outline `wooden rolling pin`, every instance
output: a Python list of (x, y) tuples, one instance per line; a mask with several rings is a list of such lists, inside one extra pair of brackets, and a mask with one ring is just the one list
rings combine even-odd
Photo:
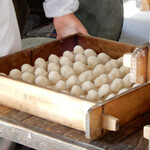
[(136, 48), (133, 53), (124, 54), (123, 59), (123, 65), (127, 67), (130, 67), (130, 78), (131, 82), (135, 83), (139, 83), (141, 84), (147, 82), (149, 82), (150, 80), (150, 45), (149, 43), (145, 43), (145, 44), (141, 46)]

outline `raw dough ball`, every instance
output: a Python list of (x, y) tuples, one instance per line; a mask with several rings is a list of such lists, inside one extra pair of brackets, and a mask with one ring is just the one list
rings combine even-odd
[(73, 51), (75, 55), (80, 54), (84, 54), (84, 50), (80, 45), (76, 45), (73, 50)]
[(116, 78), (120, 78), (121, 76), (120, 70), (117, 68), (113, 68), (109, 74), (108, 75), (110, 82), (111, 82)]
[(123, 64), (123, 57), (118, 58), (117, 61), (120, 68)]
[(71, 62), (72, 60), (72, 63), (75, 59), (75, 56), (72, 52), (68, 51), (65, 51), (63, 54), (63, 56), (69, 58)]
[(82, 83), (82, 91), (88, 92), (90, 90), (94, 89), (94, 84), (90, 81), (84, 81), (86, 82)]
[(99, 59), (95, 56), (89, 56), (87, 59), (87, 61), (88, 67), (92, 69), (99, 64)]
[(51, 54), (48, 59), (49, 62), (51, 62), (59, 64), (59, 57), (57, 55)]
[(105, 84), (109, 83), (109, 79), (107, 75), (105, 74), (101, 74), (101, 75), (97, 77), (94, 81), (94, 86), (97, 88), (101, 87), (104, 83)]
[(94, 68), (92, 72), (95, 78), (96, 77), (100, 76), (100, 75), (105, 73), (105, 66), (101, 64), (98, 65)]
[(96, 52), (94, 50), (90, 49), (86, 49), (84, 52), (84, 54), (86, 57), (93, 56), (97, 56)]
[(122, 65), (119, 69), (121, 73), (122, 78), (127, 74), (130, 72), (130, 68), (123, 66)]
[(79, 79), (80, 83), (82, 83), (86, 81), (91, 81), (93, 78), (92, 71), (86, 71), (84, 72), (79, 75)]
[(86, 98), (85, 95), (81, 95), (78, 97), (85, 98)]
[(68, 94), (69, 94), (69, 92), (65, 90), (64, 90), (61, 92)]
[(28, 72), (34, 74), (35, 68), (32, 66), (28, 64), (23, 64), (21, 68), (21, 71), (24, 72)]
[(124, 88), (124, 82), (121, 80), (123, 79), (117, 78), (112, 82), (111, 87), (111, 89), (113, 92), (117, 92), (123, 88)]
[(6, 74), (1, 72), (0, 75), (3, 76), (8, 76)]
[(105, 66), (106, 72), (108, 73), (114, 68), (118, 68), (119, 67), (118, 62), (114, 59), (112, 59), (106, 63)]
[(56, 71), (51, 71), (48, 76), (48, 78), (50, 81), (50, 82), (55, 84), (56, 83), (60, 80), (62, 79), (62, 77), (60, 73)]
[(61, 80), (59, 80), (56, 84), (55, 88), (58, 90), (62, 91), (66, 89), (66, 85), (65, 81)]
[(42, 58), (37, 58), (34, 63), (34, 64), (36, 68), (41, 67), (45, 69), (46, 69), (47, 65), (46, 61)]
[(22, 80), (27, 82), (30, 83), (34, 83), (35, 79), (35, 77), (32, 73), (26, 72), (25, 71), (22, 75)]
[(136, 83), (131, 87), (134, 88), (140, 86), (142, 84)]
[(109, 95), (104, 99), (107, 100), (112, 98), (117, 95), (115, 94), (111, 94)]
[(72, 67), (72, 63), (68, 57), (61, 57), (60, 60), (60, 65), (63, 66), (68, 66)]
[(72, 67), (73, 64), (72, 63), (69, 58), (65, 57), (61, 57), (60, 60), (61, 67), (62, 66), (68, 66)]
[(9, 76), (15, 79), (21, 79), (22, 72), (18, 69), (12, 69), (9, 74)]
[(35, 83), (36, 84), (42, 86), (44, 86), (45, 87), (50, 85), (50, 81), (45, 77), (41, 75), (37, 77), (36, 76)]
[(91, 90), (89, 91), (88, 92), (88, 93), (86, 97), (87, 99), (92, 100), (96, 100), (94, 101), (98, 100), (99, 96), (98, 98), (98, 92), (95, 90)]
[(63, 66), (61, 69), (61, 74), (64, 78), (65, 76), (65, 79), (68, 79), (70, 76), (75, 74), (74, 70), (72, 70), (74, 69), (69, 66)]
[(126, 88), (124, 88), (120, 90), (117, 94), (118, 95), (123, 93), (129, 90)]
[(38, 69), (37, 67), (34, 73), (36, 77), (40, 75), (47, 77), (48, 73), (44, 68), (39, 67)]
[(98, 94), (101, 99), (103, 97), (106, 96), (111, 93), (111, 89), (109, 84), (105, 84), (101, 86), (98, 90)]
[(70, 93), (70, 94), (75, 96), (79, 96), (83, 94), (81, 87), (77, 85), (74, 85), (71, 90)]
[(107, 54), (103, 53), (99, 53), (101, 54), (98, 54), (97, 58), (99, 59), (100, 64), (106, 65), (105, 64), (111, 59)]
[(55, 71), (56, 71), (60, 72), (61, 66), (60, 68), (59, 64), (52, 62), (48, 64), (48, 72)]
[(128, 73), (123, 79), (123, 81), (125, 85), (125, 87), (131, 87), (133, 83), (130, 81), (130, 73)]
[(67, 88), (71, 89), (74, 85), (78, 85), (79, 83), (78, 77), (74, 75), (71, 75), (67, 81), (66, 82)]
[(87, 66), (81, 62), (79, 61), (78, 61), (73, 64), (73, 68), (75, 72), (75, 73), (80, 74), (83, 72), (85, 72), (87, 70)]
[(83, 63), (83, 64), (87, 64), (87, 58), (82, 54), (77, 54), (75, 57), (75, 61), (79, 61)]

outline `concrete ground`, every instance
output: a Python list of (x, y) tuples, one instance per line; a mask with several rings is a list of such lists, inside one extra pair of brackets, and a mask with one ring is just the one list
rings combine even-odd
[(149, 41), (150, 29), (150, 11), (142, 11), (138, 8), (136, 6), (136, 0), (125, 0), (124, 3), (124, 22), (122, 31), (121, 36), (119, 41), (125, 43), (136, 45), (140, 45)]

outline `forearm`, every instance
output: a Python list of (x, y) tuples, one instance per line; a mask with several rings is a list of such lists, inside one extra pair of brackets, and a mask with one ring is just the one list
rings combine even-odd
[(68, 14), (73, 13), (78, 9), (79, 5), (79, 4), (78, 0), (45, 0), (45, 2), (43, 4), (44, 9), (46, 17), (51, 18), (58, 17)]

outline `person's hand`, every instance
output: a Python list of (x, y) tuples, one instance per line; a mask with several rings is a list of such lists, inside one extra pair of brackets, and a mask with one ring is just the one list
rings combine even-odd
[(70, 13), (72, 14), (68, 14), (60, 17), (55, 17), (53, 20), (54, 26), (57, 33), (57, 39), (59, 39), (65, 37), (65, 36), (77, 33), (81, 33), (87, 35), (88, 35), (88, 32), (87, 31), (80, 21), (76, 18), (74, 14)]

